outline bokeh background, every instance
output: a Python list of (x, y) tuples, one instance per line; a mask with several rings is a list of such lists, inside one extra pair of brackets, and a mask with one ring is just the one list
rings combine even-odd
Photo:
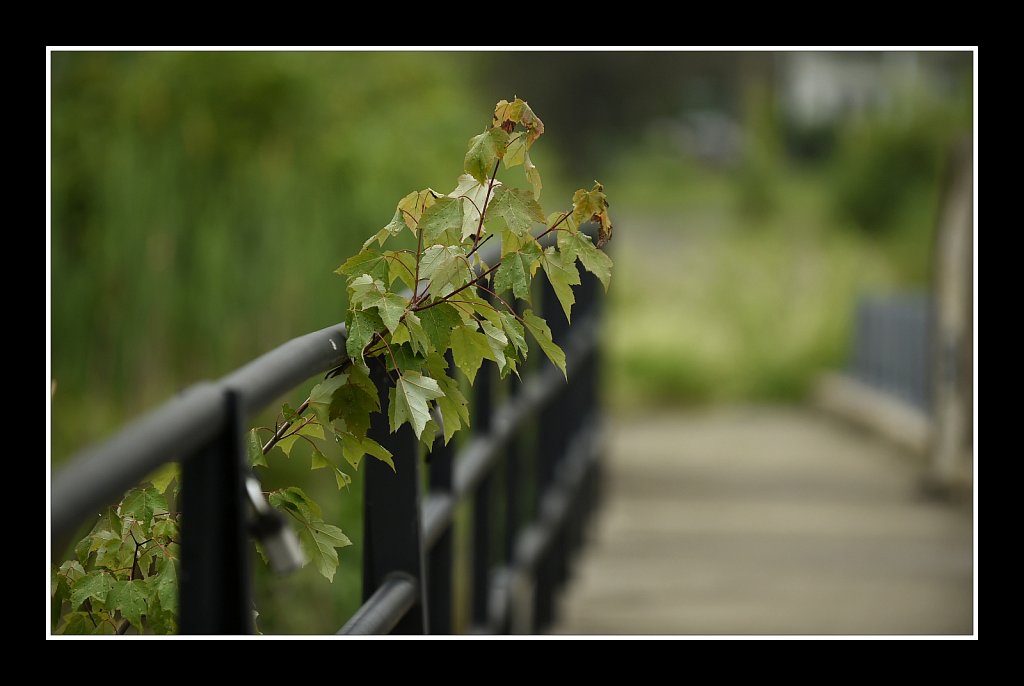
[[(331, 271), (392, 216), (394, 203), (411, 189), (455, 187), (468, 139), (488, 123), (494, 101), (519, 95), (545, 120), (547, 132), (532, 154), (545, 179), (544, 206), (549, 211), (568, 206), (572, 190), (600, 179), (608, 191), (616, 232), (610, 249), (616, 262), (605, 329), (605, 400), (615, 421), (669, 408), (728, 403), (794, 403), (803, 399), (820, 370), (842, 366), (850, 343), (852, 315), (859, 294), (926, 288), (943, 176), (952, 144), (972, 132), (971, 53), (670, 53), (159, 53), (56, 52), (52, 56), (52, 440), (54, 465), (196, 380), (220, 375), (293, 336), (340, 321), (346, 308), (344, 282)], [(353, 539), (332, 586), (307, 569), (283, 582), (258, 577), (263, 631), (334, 631), (355, 606), (359, 593), (359, 482), (340, 496), (315, 478), (309, 485)], [(281, 459), (270, 483), (309, 481), (306, 465)]]

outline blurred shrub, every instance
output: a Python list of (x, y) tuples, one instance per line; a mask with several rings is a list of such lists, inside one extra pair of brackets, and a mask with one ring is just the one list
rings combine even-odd
[(468, 137), (485, 122), (465, 88), (467, 67), (461, 55), (324, 53), (54, 53), (52, 68), (52, 362), (58, 387), (54, 402), (54, 454), (60, 456), (198, 377), (221, 374), (287, 338), (339, 321), (344, 311), (344, 283), (330, 272), (370, 234), (389, 220), (395, 202), (411, 188), (450, 186), (458, 174)]
[(923, 195), (933, 201), (953, 142), (966, 128), (960, 117), (948, 108), (923, 105), (900, 116), (873, 115), (851, 123), (841, 134), (834, 162), (834, 206), (840, 217), (868, 233), (879, 234), (896, 229), (909, 204), (915, 202)]

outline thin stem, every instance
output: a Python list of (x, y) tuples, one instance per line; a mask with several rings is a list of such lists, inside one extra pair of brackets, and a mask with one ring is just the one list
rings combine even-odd
[(561, 224), (571, 215), (572, 211), (571, 210), (563, 214), (563, 215), (558, 221), (546, 230), (537, 236), (535, 240), (539, 240), (538, 241), (549, 233), (557, 229), (557, 227)]
[(454, 296), (483, 279), (498, 268), (502, 262), (499, 262), (464, 285), (443, 298), (421, 307), (417, 307), (412, 311), (419, 311), (431, 308), (441, 303), (449, 300)]
[(417, 229), (418, 242), (416, 256), (415, 274), (413, 288), (413, 300), (416, 299), (419, 282), (420, 266), (422, 252), (423, 234), (422, 230)]
[(466, 256), (467, 259), (473, 255), (480, 247), (494, 236), (494, 234), (490, 234), (483, 239), (483, 240), (476, 244), (474, 246)]
[[(267, 442), (262, 449), (262, 454), (266, 455), (285, 435), (293, 422), (291, 421), (286, 421), (281, 426)], [(296, 416), (300, 416), (308, 409), (310, 400), (308, 397), (296, 410)]]
[[(483, 204), (483, 210), (486, 210), (493, 187), (495, 179), (500, 163), (500, 158), (496, 163), (490, 179)], [(478, 244), (483, 226), (484, 216), (484, 212), (481, 212), (477, 230), (474, 239), (474, 247)]]
[(509, 311), (515, 318), (525, 325), (525, 322), (519, 315), (511, 305), (495, 292), (481, 285), (479, 287), (499, 300)]

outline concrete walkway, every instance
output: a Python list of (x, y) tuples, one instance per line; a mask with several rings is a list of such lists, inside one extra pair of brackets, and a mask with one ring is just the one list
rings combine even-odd
[(631, 419), (611, 428), (608, 452), (607, 501), (561, 604), (561, 619), (556, 634), (972, 634), (972, 527), (970, 506), (936, 503), (919, 494), (913, 460), (878, 441), (805, 409), (731, 408), (700, 413)]

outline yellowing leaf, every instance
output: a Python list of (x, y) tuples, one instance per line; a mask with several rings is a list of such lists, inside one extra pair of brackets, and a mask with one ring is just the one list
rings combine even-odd
[(599, 233), (596, 246), (600, 248), (612, 238), (612, 224), (608, 211), (609, 205), (602, 185), (596, 181), (591, 191), (580, 189), (575, 192), (573, 198), (574, 207), (572, 217), (573, 221), (580, 225), (589, 220), (593, 220), (599, 224)]

